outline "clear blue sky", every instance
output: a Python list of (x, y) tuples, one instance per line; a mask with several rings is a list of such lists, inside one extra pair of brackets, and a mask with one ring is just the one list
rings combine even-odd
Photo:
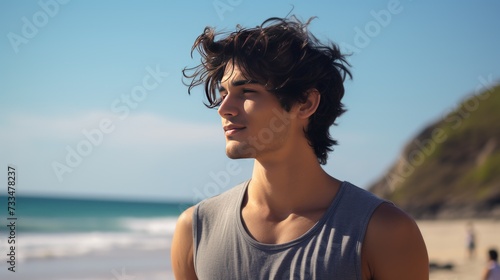
[(249, 177), (252, 164), (250, 160), (230, 161), (224, 155), (224, 139), (216, 111), (205, 109), (200, 88), (190, 97), (181, 80), (181, 69), (198, 63), (189, 56), (192, 43), (207, 25), (230, 32), (236, 25), (255, 26), (270, 16), (282, 17), (291, 12), (304, 20), (317, 15), (309, 29), (321, 39), (331, 39), (354, 54), (350, 57), (354, 79), (346, 83), (347, 92), (344, 101), (349, 111), (339, 119), (339, 125), (330, 130), (339, 143), (325, 168), (331, 175), (366, 188), (392, 164), (407, 141), (426, 125), (443, 116), (478, 87), (485, 87), (481, 81), (491, 83), (500, 78), (500, 16), (500, 4), (496, 1), (368, 1), (259, 1), (237, 0), (203, 1), (71, 1), (41, 0), (37, 1), (0, 1), (0, 171), (0, 182), (6, 182), (6, 165), (15, 164), (18, 169), (18, 194), (25, 194), (170, 200), (174, 199), (195, 200), (212, 195)]

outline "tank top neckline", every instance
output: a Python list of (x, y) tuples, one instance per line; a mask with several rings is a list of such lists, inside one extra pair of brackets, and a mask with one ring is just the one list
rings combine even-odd
[(349, 184), (346, 180), (340, 183), (339, 189), (334, 199), (328, 208), (320, 219), (308, 230), (303, 234), (295, 239), (285, 243), (273, 244), (263, 243), (256, 240), (249, 234), (247, 230), (243, 224), (241, 213), (241, 209), (244, 197), (251, 179), (243, 182), (243, 184), (236, 204), (235, 215), (236, 215), (237, 227), (240, 233), (247, 243), (259, 249), (264, 250), (283, 250), (294, 246), (308, 239), (315, 234), (315, 232), (319, 230), (333, 214), (339, 203), (345, 191)]

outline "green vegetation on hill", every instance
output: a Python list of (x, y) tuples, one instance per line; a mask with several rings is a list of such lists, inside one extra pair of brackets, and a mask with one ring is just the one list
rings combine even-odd
[(482, 92), (472, 95), (447, 116), (426, 128), (406, 146), (398, 160), (385, 176), (384, 176), (369, 189), (375, 193), (394, 202), (417, 218), (428, 218), (441, 217), (445, 218), (484, 217), (500, 217), (500, 86), (497, 85)]

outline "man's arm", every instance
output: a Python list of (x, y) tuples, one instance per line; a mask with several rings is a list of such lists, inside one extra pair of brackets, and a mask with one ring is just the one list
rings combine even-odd
[(363, 279), (371, 279), (398, 280), (402, 279), (413, 280), (425, 280), (429, 279), (429, 264), (427, 252), (425, 244), (419, 229), (414, 220), (401, 210), (392, 204), (384, 203), (375, 211), (369, 223), (365, 238), (363, 245), (362, 259), (363, 265)]
[(193, 221), (192, 216), (194, 207), (190, 207), (181, 214), (178, 219), (173, 237), (171, 251), (171, 258), (172, 268), (176, 279), (185, 279), (189, 280), (191, 279), (196, 280), (197, 278), (194, 268), (193, 249), (193, 240), (192, 227)]

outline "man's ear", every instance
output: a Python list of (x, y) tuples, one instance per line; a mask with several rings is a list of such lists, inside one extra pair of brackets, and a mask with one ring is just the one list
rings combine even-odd
[(299, 103), (298, 106), (297, 117), (301, 119), (308, 119), (311, 115), (315, 113), (319, 105), (321, 96), (318, 90), (314, 88), (313, 88), (311, 89), (310, 89), (306, 92), (307, 98), (305, 102), (303, 103)]

